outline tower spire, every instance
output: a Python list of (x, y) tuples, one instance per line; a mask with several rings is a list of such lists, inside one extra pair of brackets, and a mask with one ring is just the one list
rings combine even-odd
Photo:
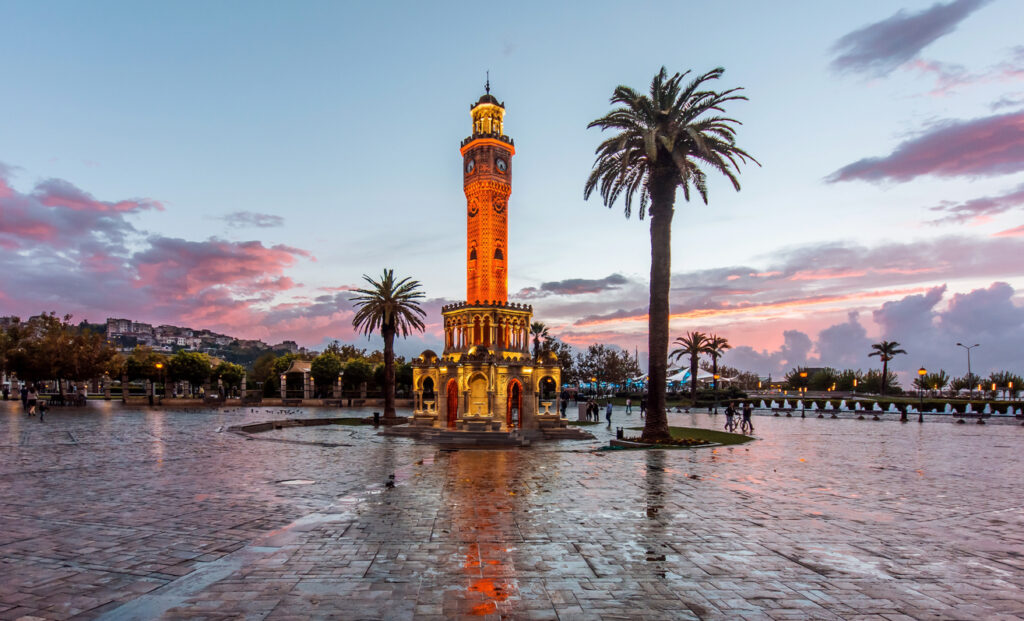
[(485, 86), (485, 90), (486, 94), (490, 94), (489, 74), (489, 70), (487, 70), (486, 73), (486, 77), (487, 77)]

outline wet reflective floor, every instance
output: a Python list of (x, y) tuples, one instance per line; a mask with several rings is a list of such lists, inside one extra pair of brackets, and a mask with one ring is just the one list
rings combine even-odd
[[(744, 619), (995, 619), (1024, 617), (1024, 429), (1011, 419), (988, 425), (954, 425), (949, 418), (927, 417), (927, 423), (757, 416), (754, 443), (716, 449), (631, 452), (595, 452), (618, 426), (639, 425), (641, 419), (616, 410), (612, 426), (587, 427), (599, 441), (551, 443), (526, 449), (446, 452), (407, 439), (377, 436), (371, 427), (288, 428), (248, 438), (224, 430), (242, 422), (339, 415), (336, 409), (123, 410), (119, 404), (96, 403), (88, 413), (50, 411), (45, 423), (22, 416), (18, 404), (0, 402), (0, 618), (211, 619), (402, 618), (643, 619), (715, 618)], [(724, 416), (672, 414), (673, 425), (721, 427)]]

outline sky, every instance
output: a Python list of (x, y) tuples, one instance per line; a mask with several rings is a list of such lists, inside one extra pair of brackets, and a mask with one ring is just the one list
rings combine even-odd
[(1024, 39), (1024, 5), (1014, 0), (923, 2), (533, 2), (503, 3), (40, 2), (0, 1), (0, 203), (0, 316), (55, 311), (96, 322), (111, 316), (209, 329), (275, 343), (288, 338), (313, 348), (333, 339), (379, 348), (352, 330), (351, 289), (388, 267), (423, 283), (428, 331), (396, 344), (405, 356), (440, 346), (440, 306), (465, 298), (465, 208), (458, 143), (471, 133), (469, 110), (490, 71), (492, 93), (507, 106), (505, 130), (517, 144), (509, 212), (509, 291), (564, 341), (580, 348), (597, 342), (646, 352), (649, 225), (582, 193), (602, 132), (585, 126), (610, 110), (609, 96), (619, 83), (644, 91), (657, 71), (726, 69), (716, 88), (742, 87), (749, 100), (733, 102), (725, 112), (742, 122), (736, 141), (761, 163), (742, 168), (740, 192), (713, 178), (708, 204), (678, 200), (673, 225), (672, 339), (697, 329), (730, 339), (725, 364), (775, 377), (798, 365), (871, 369), (870, 343), (897, 340), (909, 352), (891, 365), (904, 376), (921, 366), (964, 375), (966, 354), (956, 343), (974, 344), (972, 371), (1024, 370)]

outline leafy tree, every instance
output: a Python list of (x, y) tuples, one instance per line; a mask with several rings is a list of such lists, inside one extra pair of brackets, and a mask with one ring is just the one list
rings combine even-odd
[(839, 373), (835, 369), (827, 367), (827, 368), (820, 369), (813, 374), (809, 376), (807, 384), (810, 390), (821, 391), (831, 390), (834, 384), (838, 388)]
[(581, 377), (576, 368), (575, 360), (572, 347), (554, 338), (547, 338), (542, 348), (542, 353), (551, 352), (557, 356), (559, 365), (561, 370), (561, 379), (563, 385), (575, 384), (580, 381)]
[(836, 390), (849, 392), (853, 390), (855, 379), (860, 386), (864, 378), (863, 373), (859, 370), (854, 370), (848, 369), (839, 373), (836, 382)]
[(981, 379), (977, 374), (970, 373), (961, 377), (955, 378), (950, 381), (950, 388), (955, 391), (966, 390), (973, 390), (981, 383)]
[(882, 373), (876, 370), (871, 370), (866, 373), (863, 383), (867, 392), (876, 393), (882, 395), (888, 392), (899, 394), (902, 391), (895, 373), (889, 372), (884, 376), (886, 381), (883, 383), (882, 379), (883, 377)]
[(213, 369), (212, 373), (213, 377), (221, 379), (226, 387), (233, 387), (240, 386), (242, 378), (245, 376), (245, 369), (240, 365), (224, 361), (220, 363)]
[(273, 366), (277, 358), (274, 353), (269, 351), (260, 355), (253, 364), (251, 376), (254, 382), (263, 383), (268, 381), (273, 371)]
[[(893, 341), (888, 341), (884, 340), (871, 346), (873, 350), (868, 356), (878, 356), (883, 363), (882, 374), (878, 377), (888, 377), (888, 362), (894, 358), (897, 354), (907, 354), (907, 352), (899, 347), (900, 343)], [(880, 395), (884, 395), (889, 383), (879, 381), (877, 385), (881, 387)]]
[(396, 363), (395, 380), (397, 388), (398, 388), (406, 392), (412, 391), (413, 375), (412, 365), (407, 362), (402, 362), (397, 364)]
[(181, 350), (175, 353), (168, 361), (166, 370), (168, 379), (186, 381), (192, 386), (198, 386), (204, 383), (211, 375), (211, 362), (209, 356), (204, 353)]
[(350, 361), (345, 365), (343, 379), (345, 386), (355, 389), (359, 387), (362, 383), (368, 382), (373, 378), (374, 366), (361, 359), (355, 359)]
[(328, 350), (313, 359), (311, 366), (311, 374), (314, 380), (317, 390), (327, 390), (335, 384), (339, 375), (343, 370), (344, 366), (343, 362), (339, 354), (332, 351)]
[(272, 381), (277, 382), (280, 375), (286, 372), (294, 360), (300, 360), (303, 358), (298, 354), (289, 352), (276, 357), (271, 367), (272, 375), (269, 379)]
[(532, 322), (529, 329), (530, 333), (533, 337), (534, 348), (533, 349), (533, 355), (535, 359), (538, 357), (541, 350), (541, 339), (547, 338), (549, 333), (548, 328), (543, 322)]
[(369, 283), (370, 289), (355, 289), (356, 295), (351, 300), (357, 309), (352, 321), (355, 328), (368, 336), (379, 330), (384, 340), (384, 390), (385, 396), (384, 417), (387, 422), (396, 419), (395, 406), (395, 376), (394, 339), (397, 334), (405, 338), (413, 330), (421, 332), (426, 328), (422, 320), (426, 314), (417, 301), (424, 297), (420, 283), (407, 277), (396, 281), (393, 270), (386, 268), (378, 282), (365, 275), (362, 277)]
[(809, 386), (809, 382), (810, 376), (805, 377), (801, 377), (801, 373), (807, 372), (806, 368), (802, 367), (796, 367), (787, 372), (785, 376), (786, 381), (790, 389), (795, 390), (801, 389)]
[(946, 387), (950, 380), (945, 371), (941, 370), (937, 372), (926, 373), (923, 377), (919, 376), (914, 379), (913, 385), (918, 389), (931, 390), (941, 390)]
[(708, 88), (705, 83), (719, 78), (725, 70), (718, 68), (697, 77), (684, 87), (682, 81), (690, 72), (668, 76), (664, 66), (651, 83), (649, 97), (625, 86), (617, 86), (610, 102), (619, 106), (603, 117), (592, 122), (587, 126), (618, 132), (598, 145), (596, 161), (584, 189), (585, 199), (597, 188), (606, 206), (611, 207), (620, 196), (624, 196), (625, 216), (630, 217), (634, 195), (640, 193), (639, 216), (642, 221), (647, 210), (650, 216), (651, 262), (649, 317), (649, 383), (648, 412), (642, 437), (647, 440), (660, 441), (670, 439), (665, 401), (669, 334), (669, 293), (671, 281), (671, 226), (677, 188), (682, 188), (684, 197), (689, 202), (692, 188), (706, 204), (708, 197), (706, 168), (722, 173), (738, 191), (739, 164), (755, 160), (735, 144), (735, 130), (739, 122), (720, 114), (728, 102), (745, 99), (735, 88), (718, 93)]
[(64, 394), (64, 380), (80, 381), (97, 377), (109, 368), (111, 361), (116, 358), (116, 351), (108, 346), (104, 338), (85, 326), (70, 324), (70, 314), (61, 318), (51, 312), (35, 317), (24, 323), (14, 318), (0, 333), (0, 361), (5, 371), (13, 372), (22, 378), (33, 382), (47, 379), (58, 380), (60, 395)]
[(1015, 391), (1024, 389), (1023, 380), (1019, 375), (1006, 371), (1000, 371), (998, 372), (993, 372), (989, 377), (987, 381), (990, 387), (994, 383), (998, 389), (1004, 390), (1009, 388), (1011, 381)]
[(130, 380), (143, 380), (156, 381), (160, 378), (161, 372), (156, 365), (160, 364), (165, 365), (164, 371), (170, 376), (169, 362), (166, 356), (153, 351), (150, 347), (137, 345), (124, 362), (123, 374)]
[(699, 362), (700, 356), (706, 352), (707, 336), (701, 332), (696, 331), (692, 331), (674, 341), (679, 347), (671, 352), (670, 355), (676, 361), (684, 355), (689, 357), (690, 383), (690, 395), (691, 401), (696, 401), (697, 395), (697, 379), (699, 371)]

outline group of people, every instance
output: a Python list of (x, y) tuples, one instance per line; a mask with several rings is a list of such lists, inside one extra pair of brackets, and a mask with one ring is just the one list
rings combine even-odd
[[(23, 409), (27, 416), (34, 416), (38, 414), (40, 421), (44, 421), (46, 406), (44, 401), (40, 399), (35, 384), (29, 383), (23, 385), (20, 390), (20, 399), (23, 405)], [(4, 398), (6, 401), (8, 394), (6, 387), (4, 390)]]
[[(586, 405), (586, 415), (588, 421), (599, 422), (600, 418), (600, 407), (596, 400), (590, 399)], [(611, 417), (613, 409), (613, 405), (611, 400), (608, 400), (605, 407), (606, 418), (610, 426), (611, 423)]]
[[(740, 431), (743, 433), (752, 433), (754, 429), (752, 422), (752, 405), (748, 402), (743, 402), (741, 409), (741, 414)], [(735, 418), (738, 413), (735, 402), (730, 402), (725, 409), (724, 413), (726, 417), (725, 430), (732, 432), (736, 430)]]

